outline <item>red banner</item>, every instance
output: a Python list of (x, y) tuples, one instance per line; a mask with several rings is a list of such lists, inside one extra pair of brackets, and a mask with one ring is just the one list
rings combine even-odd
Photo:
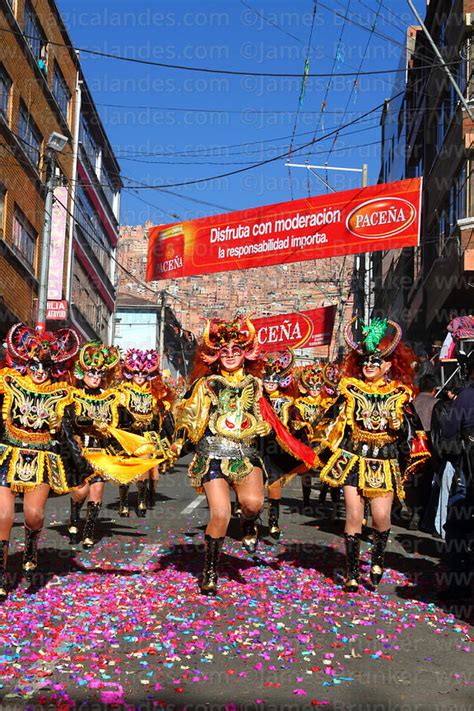
[(279, 315), (263, 318), (252, 319), (252, 323), (256, 326), (259, 343), (264, 351), (275, 351), (286, 347), (299, 348), (309, 348), (328, 345), (331, 340), (337, 306), (329, 306), (302, 312)]
[(150, 281), (309, 260), (335, 256), (399, 248), (417, 245), (419, 240), (421, 187), (421, 178), (407, 180), (303, 199), (151, 228), (150, 233), (146, 279)]

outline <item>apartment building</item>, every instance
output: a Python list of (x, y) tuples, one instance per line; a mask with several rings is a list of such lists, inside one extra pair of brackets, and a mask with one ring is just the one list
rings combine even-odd
[[(410, 340), (427, 345), (443, 337), (452, 311), (467, 312), (474, 310), (474, 209), (471, 179), (474, 125), (443, 68), (436, 58), (424, 32), (419, 28), (410, 28), (404, 91), (397, 114), (391, 109), (398, 105), (393, 98), (388, 102), (382, 121), (383, 149), (382, 153), (381, 180), (393, 175), (392, 140), (400, 171), (406, 177), (423, 176), (421, 239), (420, 247), (384, 256), (377, 272), (378, 284), (375, 307), (401, 321)], [(428, 4), (424, 22), (470, 106), (474, 109), (472, 77), (474, 10), (474, 0), (440, 0)]]
[(71, 324), (86, 338), (107, 338), (112, 332), (112, 317), (115, 302), (113, 257), (117, 240), (121, 183), (119, 167), (81, 70), (80, 62), (54, 0), (0, 0), (0, 275), (0, 337), (4, 336), (11, 324), (21, 320), (31, 325), (35, 324), (48, 165), (48, 140), (54, 132), (68, 140), (63, 150), (55, 154), (56, 171), (53, 205), (48, 302), (48, 329)]

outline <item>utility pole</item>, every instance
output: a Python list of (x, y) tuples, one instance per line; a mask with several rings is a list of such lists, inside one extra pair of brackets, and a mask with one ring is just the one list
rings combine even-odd
[(160, 312), (159, 335), (159, 351), (160, 369), (163, 369), (164, 347), (164, 337), (165, 315), (165, 299), (166, 293), (163, 289), (160, 293), (161, 307)]
[(47, 143), (45, 157), (47, 174), (45, 203), (42, 236), (40, 269), (38, 291), (38, 299), (36, 329), (39, 333), (43, 333), (46, 329), (46, 320), (49, 272), (52, 215), (53, 197), (55, 184), (56, 154), (64, 149), (69, 139), (54, 131), (50, 136)]
[[(364, 323), (368, 323), (371, 311), (371, 282), (370, 278), (371, 270), (371, 255), (368, 251), (363, 254), (364, 259), (363, 282), (363, 307)], [(363, 164), (362, 169), (362, 187), (365, 188), (368, 184), (368, 168), (367, 164)]]
[(430, 34), (420, 15), (411, 0), (407, 0), (409, 6), (413, 12), (417, 20), (428, 40), (436, 56), (443, 68), (460, 100), (470, 119), (474, 122), (474, 116), (460, 88), (447, 65), (437, 46)]
[[(358, 282), (354, 284), (353, 278), (353, 289), (361, 308), (363, 317), (366, 323), (370, 317), (371, 307), (371, 293), (370, 270), (371, 260), (369, 252), (355, 257), (354, 277)], [(337, 191), (320, 176), (316, 172), (316, 170), (350, 172), (361, 173), (361, 184), (364, 189), (368, 184), (368, 165), (364, 164), (359, 168), (338, 167), (325, 165), (313, 165), (306, 163), (302, 164), (290, 163), (285, 163), (286, 167), (306, 168), (315, 177), (334, 193)], [(338, 352), (342, 347), (343, 343), (342, 338), (342, 321), (344, 313), (344, 309), (347, 299), (343, 300), (341, 287), (337, 313), (337, 342)]]

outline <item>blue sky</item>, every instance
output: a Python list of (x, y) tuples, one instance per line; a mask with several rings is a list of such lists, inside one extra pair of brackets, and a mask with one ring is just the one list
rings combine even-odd
[[(334, 131), (377, 106), (391, 95), (396, 74), (360, 75), (355, 83), (357, 71), (398, 68), (407, 26), (414, 20), (406, 0), (319, 0), (313, 26), (313, 0), (228, 0), (221, 2), (190, 0), (100, 0), (57, 0), (75, 46), (154, 62), (248, 72), (303, 73), (307, 55), (310, 73), (355, 73), (346, 77), (308, 77), (302, 97), (302, 78), (238, 76), (199, 73), (125, 62), (82, 54), (83, 70), (120, 163), (126, 188), (122, 196), (122, 224), (139, 224), (148, 219), (158, 224), (326, 193), (327, 188), (304, 169), (287, 169), (285, 157), (233, 176), (187, 186), (134, 190), (136, 184), (167, 185), (197, 180), (241, 169), (294, 150), (292, 161), (354, 168), (369, 163), (369, 184), (377, 182), (380, 162), (380, 110), (335, 135)], [(337, 191), (358, 186), (358, 174), (319, 171)], [(315, 139), (313, 145), (298, 152), (296, 148)], [(424, 12), (425, 0), (416, 0), (419, 11)], [(342, 20), (348, 7), (349, 21)]]

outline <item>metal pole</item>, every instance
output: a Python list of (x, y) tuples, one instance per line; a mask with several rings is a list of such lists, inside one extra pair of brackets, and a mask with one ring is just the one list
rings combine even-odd
[(469, 106), (468, 105), (465, 98), (451, 72), (445, 62), (436, 44), (430, 34), (422, 19), (411, 0), (407, 0), (408, 3), (430, 44), (436, 56), (440, 62), (461, 101), (471, 120), (474, 121), (474, 117)]
[(38, 292), (38, 300), (36, 329), (39, 333), (43, 333), (46, 329), (46, 319), (49, 267), (50, 255), (51, 232), (53, 197), (55, 178), (55, 156), (54, 151), (48, 150), (46, 153), (46, 166), (49, 173), (47, 178), (43, 228), (42, 232), (41, 255), (40, 270)]
[(161, 303), (160, 315), (159, 334), (159, 350), (160, 368), (163, 369), (164, 347), (164, 336), (165, 314), (165, 291), (160, 291)]
[[(367, 325), (370, 317), (371, 305), (371, 294), (370, 273), (371, 257), (369, 252), (365, 252), (364, 257), (363, 287), (363, 311), (364, 321)], [(368, 184), (368, 165), (363, 163), (362, 170), (362, 187), (365, 188)]]

